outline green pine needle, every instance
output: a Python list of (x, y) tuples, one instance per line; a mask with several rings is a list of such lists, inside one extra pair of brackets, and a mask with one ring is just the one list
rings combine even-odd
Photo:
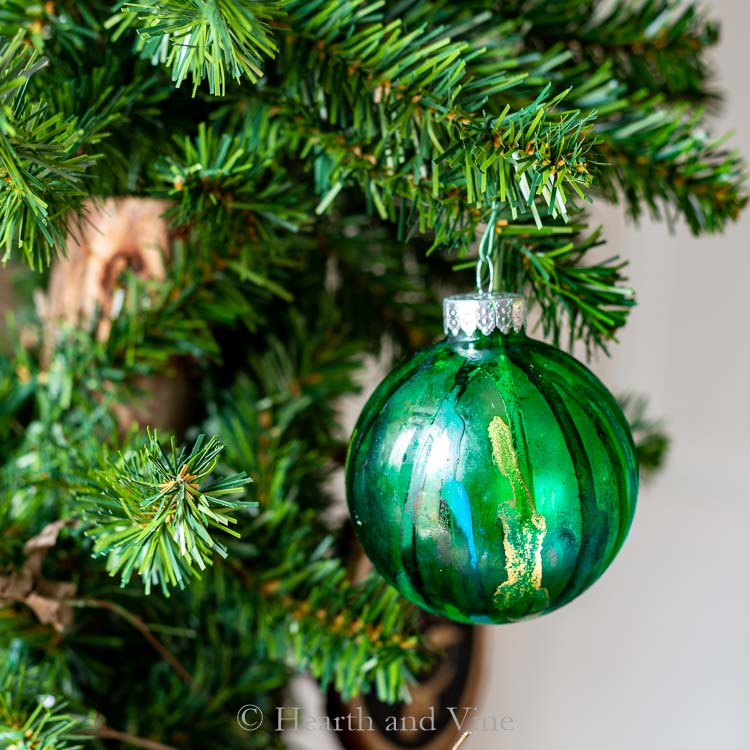
[(147, 443), (139, 450), (121, 456), (106, 469), (95, 471), (85, 496), (93, 505), (95, 526), (87, 533), (95, 539), (94, 555), (107, 555), (107, 569), (111, 575), (119, 575), (124, 586), (134, 573), (141, 575), (147, 594), (153, 584), (158, 584), (167, 595), (171, 586), (184, 587), (189, 576), (197, 576), (211, 564), (215, 553), (226, 557), (227, 549), (213, 537), (216, 530), (239, 536), (230, 526), (237, 523), (234, 513), (257, 505), (240, 499), (227, 499), (226, 495), (244, 495), (244, 488), (251, 480), (243, 473), (211, 480), (211, 475), (217, 467), (223, 446), (215, 436), (206, 441), (201, 434), (190, 451), (177, 445), (173, 437), (168, 451), (163, 450), (156, 433), (149, 431)]
[(94, 164), (95, 158), (80, 151), (84, 135), (76, 118), (49, 111), (44, 102), (31, 100), (26, 93), (29, 80), (45, 67), (45, 61), (24, 44), (23, 32), (19, 32), (11, 42), (0, 45), (0, 181), (0, 247), (4, 248), (3, 263), (18, 246), (31, 265), (39, 269), (45, 267), (64, 244), (64, 215), (70, 207), (78, 205), (85, 196), (84, 178), (88, 169)]
[(9, 648), (0, 649), (0, 741), (6, 750), (24, 750), (28, 748), (42, 748), (46, 750), (78, 750), (84, 746), (84, 722), (66, 711), (66, 702), (50, 692), (50, 687), (58, 688), (48, 671), (34, 665), (26, 652), (17, 643)]
[(278, 49), (270, 31), (270, 24), (283, 15), (284, 1), (269, 2), (217, 0), (192, 0), (186, 3), (175, 0), (148, 0), (140, 2), (121, 2), (118, 8), (121, 12), (109, 19), (104, 26), (116, 29), (112, 39), (116, 39), (133, 26), (139, 34), (135, 49), (144, 57), (171, 69), (173, 82), (179, 87), (186, 78), (192, 79), (194, 96), (202, 80), (207, 79), (210, 94), (224, 95), (228, 78), (238, 81), (245, 77), (255, 84), (263, 75), (263, 58), (274, 58)]

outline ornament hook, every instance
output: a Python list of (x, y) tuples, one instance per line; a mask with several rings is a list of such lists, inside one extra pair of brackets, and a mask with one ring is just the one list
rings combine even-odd
[[(493, 292), (495, 288), (494, 281), (494, 253), (495, 231), (497, 211), (497, 202), (493, 200), (490, 216), (478, 248), (478, 257), (476, 269), (476, 285), (478, 294), (489, 294)], [(485, 266), (487, 267), (488, 285), (487, 292), (483, 291), (482, 284)]]
[[(494, 267), (491, 259), (487, 258), (479, 258), (476, 268), (476, 282), (477, 292), (480, 294), (488, 294), (492, 292), (494, 288)], [(488, 269), (488, 287), (486, 293), (482, 288), (483, 269), (486, 265)]]

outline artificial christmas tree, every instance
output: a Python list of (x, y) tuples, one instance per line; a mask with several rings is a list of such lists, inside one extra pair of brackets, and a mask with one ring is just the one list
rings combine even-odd
[[(342, 469), (348, 437), (339, 427), (341, 398), (355, 392), (364, 363), (388, 341), (397, 356), (430, 344), (439, 333), (441, 292), (469, 290), (479, 234), (482, 280), (492, 264), (496, 288), (525, 295), (541, 335), (557, 346), (582, 342), (591, 355), (611, 345), (634, 303), (621, 260), (601, 254), (602, 232), (588, 223), (586, 200), (621, 201), (629, 214), (685, 222), (695, 234), (720, 231), (746, 204), (743, 161), (707, 133), (703, 112), (716, 104), (705, 55), (719, 31), (695, 6), (666, 0), (487, 2), (323, 0), (153, 0), (26, 3), (0, 2), (0, 243), (16, 286), (0, 370), (0, 737), (14, 747), (132, 746), (156, 748), (269, 747), (284, 743), (269, 723), (245, 733), (234, 718), (242, 705), (279, 706), (293, 673), (305, 670), (349, 699), (367, 690), (394, 701), (436, 658), (419, 626), (420, 612), (375, 574), (353, 583), (340, 529), (325, 514), (333, 501), (330, 478)], [(657, 464), (664, 442), (633, 403), (627, 408), (642, 468)]]

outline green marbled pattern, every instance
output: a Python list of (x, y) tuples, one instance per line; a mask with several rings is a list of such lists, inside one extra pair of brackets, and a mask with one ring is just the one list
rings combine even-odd
[(564, 352), (520, 333), (495, 334), (450, 338), (422, 352), (390, 373), (365, 406), (352, 438), (347, 464), (347, 496), (356, 534), (375, 568), (409, 600), (429, 611), (463, 622), (506, 623), (550, 612), (575, 598), (603, 574), (623, 543), (634, 513), (638, 481), (637, 461), (629, 427), (615, 399), (588, 369)]

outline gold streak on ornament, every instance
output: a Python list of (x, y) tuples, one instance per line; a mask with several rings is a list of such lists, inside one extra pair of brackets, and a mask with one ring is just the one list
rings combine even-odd
[(513, 444), (509, 426), (497, 415), (489, 424), (488, 431), (493, 449), (493, 456), (502, 473), (508, 478), (513, 488), (514, 498), (517, 510), (519, 507), (519, 498), (516, 490), (521, 490), (533, 515), (536, 515), (536, 508), (530, 491), (523, 476)]
[[(516, 452), (513, 446), (510, 427), (497, 415), (489, 424), (488, 431), (493, 450), (493, 457), (499, 469), (510, 482), (513, 491), (514, 507), (501, 506), (498, 515), (503, 527), (504, 534), (503, 543), (506, 562), (505, 566), (507, 578), (496, 590), (494, 598), (505, 606), (513, 606), (514, 601), (528, 601), (530, 590), (547, 600), (547, 592), (542, 587), (542, 548), (547, 529), (545, 517), (537, 514), (531, 493), (522, 473)], [(531, 518), (523, 521), (519, 506), (523, 498), (531, 511)]]
[(546, 533), (546, 522), (543, 517), (534, 515), (531, 519), (530, 523), (513, 530), (505, 517), (500, 517), (503, 526), (504, 536), (503, 543), (505, 554), (507, 579), (496, 589), (496, 595), (504, 598), (529, 588), (541, 591), (543, 570), (541, 554), (543, 541)]

